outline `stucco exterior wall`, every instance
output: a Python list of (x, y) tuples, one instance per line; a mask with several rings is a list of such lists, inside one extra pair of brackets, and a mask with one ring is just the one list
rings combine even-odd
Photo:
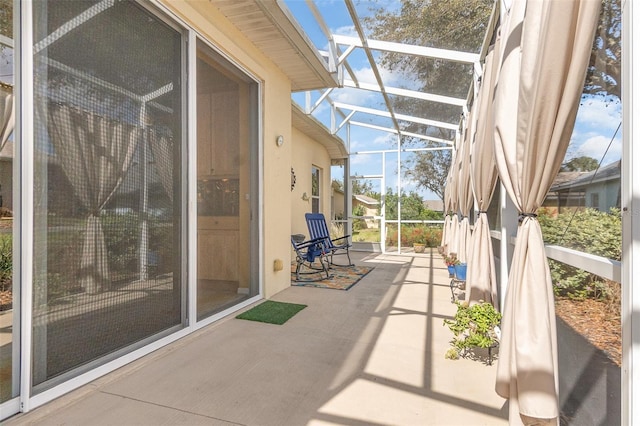
[(311, 210), (311, 200), (306, 201), (302, 199), (305, 191), (310, 198), (312, 189), (311, 176), (312, 166), (316, 166), (321, 170), (320, 203), (320, 210), (329, 222), (331, 218), (331, 159), (326, 149), (320, 144), (298, 130), (299, 129), (292, 128), (293, 144), (291, 163), (296, 175), (296, 184), (294, 190), (290, 191), (291, 203), (291, 234), (304, 234), (308, 239), (309, 235), (304, 215)]
[[(217, 49), (259, 81), (261, 82), (260, 116), (261, 126), (260, 136), (262, 173), (260, 175), (260, 191), (262, 195), (260, 206), (260, 215), (262, 219), (261, 252), (264, 280), (262, 286), (264, 296), (268, 298), (290, 285), (290, 275), (287, 268), (281, 271), (275, 271), (273, 266), (276, 259), (285, 261), (289, 259), (291, 211), (290, 204), (290, 166), (292, 145), (291, 130), (291, 83), (288, 77), (221, 14), (214, 4), (208, 1), (185, 1), (179, 2), (163, 0), (163, 4), (195, 29)], [(283, 135), (285, 143), (280, 147), (274, 143), (278, 135)]]

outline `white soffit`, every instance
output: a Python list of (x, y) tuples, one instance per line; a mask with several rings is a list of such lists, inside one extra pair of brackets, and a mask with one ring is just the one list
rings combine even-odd
[(212, 4), (240, 30), (244, 35), (289, 76), (292, 83), (292, 91), (312, 90), (337, 86), (337, 80), (334, 74), (329, 72), (327, 63), (309, 39), (281, 0), (212, 0)]
[(311, 115), (307, 115), (295, 102), (292, 102), (292, 125), (301, 132), (323, 145), (327, 150), (332, 159), (338, 159), (347, 158), (348, 154), (345, 144), (340, 138), (334, 135), (320, 122)]

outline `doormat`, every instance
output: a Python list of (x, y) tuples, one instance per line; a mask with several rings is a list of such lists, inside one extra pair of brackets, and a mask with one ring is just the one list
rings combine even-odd
[(334, 267), (329, 270), (330, 277), (315, 281), (296, 281), (295, 268), (295, 262), (292, 266), (292, 286), (302, 286), (343, 290), (348, 290), (374, 269), (373, 267), (363, 266), (356, 266)]
[(244, 312), (235, 317), (239, 319), (282, 325), (292, 317), (307, 306), (307, 305), (289, 303), (273, 301), (268, 300)]

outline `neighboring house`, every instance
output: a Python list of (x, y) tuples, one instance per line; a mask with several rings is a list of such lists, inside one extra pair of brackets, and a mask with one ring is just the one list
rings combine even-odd
[[(380, 202), (376, 199), (365, 195), (355, 194), (352, 197), (352, 211), (356, 211), (356, 209), (362, 209), (361, 216), (377, 216), (380, 214), (379, 210)], [(345, 206), (344, 193), (341, 189), (333, 188), (332, 203), (332, 217), (337, 220), (342, 219), (346, 219), (344, 212)], [(373, 229), (379, 228), (379, 220), (369, 218), (364, 220), (366, 228)]]
[(346, 220), (345, 211), (345, 200), (344, 191), (336, 187), (333, 187), (331, 202), (332, 206), (331, 213), (333, 220)]
[(556, 208), (559, 213), (566, 209), (591, 208), (605, 212), (615, 207), (620, 208), (621, 186), (621, 160), (615, 162), (591, 172), (570, 172), (566, 175), (559, 174), (560, 180), (556, 180), (551, 188), (543, 206), (550, 208)]
[(423, 204), (425, 208), (436, 212), (444, 212), (444, 203), (442, 200), (438, 199), (436, 200), (425, 200)]
[[(362, 213), (361, 216), (370, 217), (380, 215), (379, 210), (380, 202), (376, 199), (365, 195), (357, 194), (352, 196), (352, 211), (356, 211), (356, 209), (362, 209)], [(379, 228), (379, 220), (368, 218), (364, 220), (367, 229), (375, 229)]]

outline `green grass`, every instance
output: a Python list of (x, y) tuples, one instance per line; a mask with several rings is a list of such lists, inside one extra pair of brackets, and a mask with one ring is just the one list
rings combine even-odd
[(308, 305), (271, 301), (265, 301), (259, 305), (237, 316), (235, 318), (281, 325), (283, 324), (292, 317)]
[(352, 236), (352, 241), (357, 242), (380, 242), (380, 229), (362, 229), (360, 230), (354, 230)]

